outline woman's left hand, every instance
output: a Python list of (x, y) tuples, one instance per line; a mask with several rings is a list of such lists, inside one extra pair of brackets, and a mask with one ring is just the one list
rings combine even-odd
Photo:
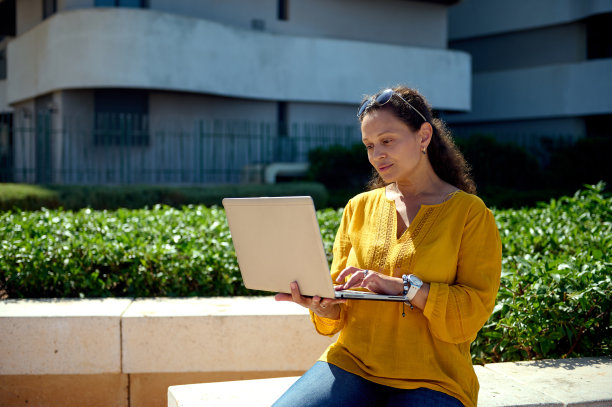
[(403, 283), (401, 278), (393, 277), (369, 270), (365, 270), (350, 266), (341, 271), (337, 278), (337, 282), (343, 282), (347, 277), (351, 276), (344, 284), (336, 286), (336, 290), (344, 290), (357, 287), (365, 288), (375, 293), (391, 295), (401, 295), (403, 291)]

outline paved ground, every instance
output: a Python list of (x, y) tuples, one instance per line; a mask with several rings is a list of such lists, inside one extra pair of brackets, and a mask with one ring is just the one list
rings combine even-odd
[[(612, 406), (612, 358), (578, 358), (562, 360), (546, 360), (533, 362), (501, 363), (475, 367), (481, 386), (478, 405), (487, 407), (524, 406), (559, 406), (588, 407)], [(170, 387), (168, 393), (168, 407), (222, 406), (226, 407), (241, 406), (270, 406), (298, 377), (282, 378), (199, 384)]]

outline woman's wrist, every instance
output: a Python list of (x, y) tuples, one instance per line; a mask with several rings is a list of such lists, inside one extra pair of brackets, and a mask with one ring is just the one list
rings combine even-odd
[(394, 277), (396, 289), (394, 295), (403, 295), (404, 288), (403, 285), (403, 278), (401, 277)]
[(334, 304), (329, 310), (323, 314), (315, 312), (316, 315), (322, 318), (336, 320), (340, 319), (341, 313), (340, 305), (338, 304)]

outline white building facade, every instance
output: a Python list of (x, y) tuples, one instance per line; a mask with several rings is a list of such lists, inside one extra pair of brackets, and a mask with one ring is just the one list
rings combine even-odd
[(612, 34), (612, 0), (464, 0), (449, 11), (449, 48), (468, 52), (472, 57), (472, 105), (469, 112), (449, 114), (444, 117), (458, 134), (484, 133), (500, 136), (508, 135), (549, 136), (567, 135), (576, 137), (593, 136), (612, 136), (609, 124), (612, 120)]
[[(199, 177), (136, 177), (132, 179), (113, 177), (86, 178), (87, 165), (74, 170), (75, 157), (107, 172), (122, 167), (124, 173), (154, 171), (175, 161), (185, 164), (178, 171), (186, 172), (203, 165), (209, 168), (220, 153), (198, 138), (206, 128), (206, 135), (215, 133), (216, 120), (227, 135), (227, 122), (241, 122), (241, 138), (233, 144), (250, 145), (249, 150), (261, 150), (260, 135), (290, 137), (318, 132), (316, 125), (356, 127), (355, 110), (363, 95), (400, 83), (420, 89), (436, 109), (446, 112), (465, 112), (471, 109), (471, 65), (468, 53), (447, 49), (447, 14), (454, 1), (357, 0), (75, 0), (3, 0), (0, 9), (14, 7), (14, 33), (5, 34), (0, 46), (5, 56), (6, 74), (0, 80), (0, 111), (11, 115), (12, 124), (25, 120), (25, 127), (40, 129), (40, 112), (45, 114), (46, 135), (12, 133), (13, 180), (29, 182), (145, 182), (194, 183), (220, 182), (224, 180)], [(231, 171), (268, 161), (305, 161), (304, 148), (293, 145), (288, 148), (301, 154), (286, 157), (282, 151), (274, 157), (243, 158), (241, 152), (235, 153)], [(100, 117), (126, 114), (130, 135), (99, 130)], [(180, 139), (156, 138), (159, 133), (190, 131), (191, 137), (181, 139), (184, 146), (176, 151)], [(123, 146), (124, 161), (112, 163)], [(359, 137), (344, 129), (345, 139)]]

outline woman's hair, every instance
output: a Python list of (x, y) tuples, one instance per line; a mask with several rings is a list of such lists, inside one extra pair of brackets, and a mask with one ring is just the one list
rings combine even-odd
[[(444, 181), (466, 192), (476, 194), (476, 186), (470, 174), (470, 168), (463, 155), (454, 142), (449, 130), (443, 121), (433, 117), (431, 108), (423, 96), (416, 90), (400, 86), (393, 88), (394, 94), (388, 102), (381, 105), (374, 100), (381, 93), (365, 98), (361, 105), (369, 103), (368, 107), (359, 116), (360, 123), (369, 112), (381, 109), (389, 109), (413, 131), (418, 131), (424, 122), (422, 114), (433, 127), (433, 133), (427, 149), (427, 155), (435, 173)], [(376, 171), (368, 185), (370, 190), (387, 185)], [(404, 100), (396, 95), (401, 95)]]

